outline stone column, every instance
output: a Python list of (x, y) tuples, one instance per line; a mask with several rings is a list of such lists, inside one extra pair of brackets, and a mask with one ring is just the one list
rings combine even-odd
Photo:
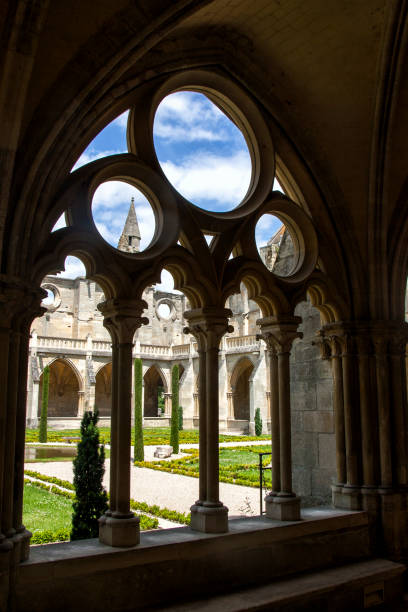
[(31, 287), (20, 281), (8, 282), (5, 277), (0, 277), (0, 462), (0, 575), (7, 564), (7, 553), (12, 553), (12, 562), (18, 562), (28, 558), (31, 533), (27, 531), (22, 523), (24, 454), (27, 392), (27, 377), (29, 350), (29, 332), (32, 321), (46, 310), (39, 305), (46, 292), (36, 287)]
[(333, 487), (333, 502), (336, 507), (353, 510), (365, 510), (369, 513), (377, 547), (377, 553), (390, 554), (397, 557), (408, 552), (408, 535), (405, 527), (408, 515), (407, 470), (407, 410), (405, 353), (408, 334), (408, 325), (401, 321), (348, 321), (324, 326), (321, 333), (330, 347), (333, 370), (338, 476), (339, 483)]
[[(83, 417), (85, 408), (85, 392), (83, 391), (78, 391), (78, 412), (77, 416), (79, 417)], [(93, 406), (89, 401), (89, 409), (93, 411)]]
[(164, 416), (168, 418), (172, 417), (171, 416), (171, 409), (172, 393), (164, 393), (164, 402), (165, 409)]
[(300, 317), (290, 316), (272, 316), (256, 321), (262, 330), (257, 339), (263, 339), (267, 346), (268, 354), (271, 401), (272, 470), (272, 492), (265, 497), (266, 507), (266, 515), (270, 518), (281, 520), (300, 520), (300, 499), (292, 490), (291, 424), (290, 397), (290, 369), (289, 365), (290, 349), (295, 338), (303, 336), (296, 330), (301, 321)]
[(132, 354), (134, 332), (142, 325), (149, 321), (141, 316), (144, 309), (148, 306), (143, 300), (117, 299), (111, 299), (97, 306), (104, 317), (104, 325), (112, 336), (112, 409), (111, 432), (110, 509), (100, 520), (99, 538), (101, 542), (112, 546), (123, 547), (129, 547), (138, 544), (140, 539), (139, 524), (139, 518), (134, 516), (130, 509), (131, 414)]
[(219, 499), (219, 370), (218, 357), (220, 341), (224, 333), (234, 331), (228, 324), (228, 317), (232, 316), (231, 310), (211, 306), (189, 311), (184, 315), (190, 325), (184, 332), (193, 334), (197, 340), (199, 359), (199, 409), (200, 427), (199, 440), (200, 452), (199, 499), (191, 508), (191, 528), (195, 530), (210, 533), (220, 533), (228, 531), (228, 510)]

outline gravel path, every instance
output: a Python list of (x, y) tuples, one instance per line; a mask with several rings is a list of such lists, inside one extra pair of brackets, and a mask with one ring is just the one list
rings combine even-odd
[[(131, 497), (136, 500), (183, 512), (188, 513), (191, 506), (198, 497), (198, 478), (194, 478), (138, 467), (131, 465)], [(220, 499), (229, 509), (229, 516), (259, 513), (259, 489), (224, 483), (220, 483)], [(53, 476), (73, 482), (73, 475), (72, 462), (56, 462), (44, 463), (26, 463), (26, 469), (36, 471), (49, 476)], [(110, 460), (106, 460), (106, 469), (104, 479), (104, 484), (108, 490), (109, 484), (109, 468)], [(146, 460), (151, 460), (155, 447), (145, 447)], [(182, 445), (191, 448), (197, 445)], [(177, 456), (173, 455), (173, 459)]]

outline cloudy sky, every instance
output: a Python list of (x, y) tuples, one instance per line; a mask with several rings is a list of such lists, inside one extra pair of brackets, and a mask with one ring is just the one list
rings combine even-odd
[[(158, 107), (154, 124), (154, 142), (158, 158), (164, 172), (169, 180), (182, 195), (203, 209), (224, 212), (235, 208), (242, 200), (248, 188), (250, 177), (250, 158), (243, 135), (223, 113), (202, 94), (193, 92), (177, 92), (166, 97)], [(131, 196), (135, 198), (135, 204), (141, 235), (141, 251), (150, 244), (154, 228), (154, 216), (149, 202), (137, 189), (123, 182), (111, 181), (103, 184), (96, 190), (92, 205), (95, 223), (102, 236), (113, 246), (117, 245), (129, 208)], [(74, 166), (73, 170), (95, 159), (127, 151), (126, 136), (127, 112), (121, 115), (103, 129), (84, 151)], [(265, 215), (259, 220), (256, 230), (257, 246), (264, 244), (279, 227), (280, 221), (270, 215)], [(74, 277), (85, 273), (82, 262), (71, 257), (66, 259), (66, 269), (62, 276)], [(172, 285), (171, 275), (164, 270), (162, 277), (163, 288), (170, 289)], [(55, 229), (66, 224), (62, 219), (56, 224)]]

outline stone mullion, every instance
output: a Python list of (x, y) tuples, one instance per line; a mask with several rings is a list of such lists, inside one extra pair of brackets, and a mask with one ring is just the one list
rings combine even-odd
[(269, 375), (270, 395), (271, 417), (271, 443), (272, 457), (271, 461), (272, 465), (272, 495), (279, 493), (281, 489), (281, 485), (280, 435), (279, 406), (279, 390), (278, 367), (278, 359), (275, 347), (272, 345), (268, 347), (269, 361)]
[(347, 481), (346, 486), (353, 487), (357, 487), (360, 485), (359, 472), (359, 438), (358, 433), (360, 429), (358, 422), (358, 412), (355, 400), (354, 376), (355, 356), (352, 352), (352, 341), (349, 335), (342, 338), (343, 347), (342, 358), (344, 411), (345, 431), (346, 457), (346, 465)]
[(197, 503), (200, 505), (203, 501), (207, 499), (207, 419), (206, 414), (207, 410), (206, 393), (207, 395), (206, 382), (206, 354), (204, 347), (200, 349), (201, 343), (198, 339), (199, 373), (198, 397), (199, 411), (199, 499)]
[(110, 482), (109, 486), (110, 490), (110, 499), (109, 501), (110, 515), (116, 510), (117, 498), (116, 494), (117, 484), (117, 473), (118, 457), (117, 453), (118, 449), (117, 439), (118, 417), (118, 400), (117, 393), (119, 379), (118, 358), (118, 342), (113, 334), (112, 341), (112, 357), (111, 402), (111, 416), (110, 461)]
[(24, 560), (28, 558), (29, 550), (29, 540), (32, 534), (26, 531), (22, 521), (23, 517), (24, 474), (25, 433), (26, 423), (27, 374), (29, 355), (29, 333), (28, 329), (22, 329), (20, 336), (19, 367), (17, 397), (16, 434), (15, 459), (14, 488), (13, 525), (23, 544), (20, 551), (20, 559)]
[(335, 338), (331, 338), (331, 359), (333, 382), (333, 398), (335, 422), (336, 456), (336, 463), (338, 484), (342, 485), (346, 483), (347, 476), (346, 463), (345, 425), (344, 418), (343, 372), (339, 343)]
[[(219, 350), (217, 345), (212, 345), (207, 348), (206, 355), (206, 433), (207, 442), (206, 444), (207, 458), (207, 492), (206, 505), (220, 505), (219, 494), (219, 420), (218, 416), (219, 410), (219, 366), (218, 362)], [(213, 341), (218, 344), (218, 338)]]
[(406, 385), (405, 352), (406, 340), (405, 339), (391, 343), (392, 348), (390, 358), (391, 362), (392, 380), (392, 404), (394, 409), (393, 414), (393, 438), (396, 442), (395, 447), (396, 473), (397, 481), (400, 486), (407, 486), (408, 482), (408, 458), (407, 447), (408, 433), (407, 428), (408, 424), (407, 419), (407, 400)]
[(358, 356), (359, 389), (361, 424), (362, 452), (362, 461), (363, 483), (364, 487), (375, 487), (376, 483), (375, 466), (375, 458), (377, 445), (374, 433), (374, 426), (372, 410), (371, 393), (370, 366), (370, 340), (362, 335), (357, 338)]
[(112, 516), (119, 518), (128, 518), (134, 516), (130, 509), (130, 476), (131, 472), (130, 465), (131, 454), (130, 450), (131, 440), (131, 397), (132, 375), (132, 354), (133, 342), (125, 342), (118, 345), (118, 372), (120, 375), (120, 384), (117, 385), (117, 398), (118, 407), (117, 430), (117, 445), (116, 452), (117, 462), (116, 485), (116, 506)]
[(266, 497), (266, 513), (268, 517), (283, 520), (298, 520), (300, 516), (300, 499), (292, 490), (292, 464), (291, 431), (290, 369), (290, 349), (295, 338), (303, 336), (296, 330), (301, 321), (300, 317), (288, 316), (283, 317), (274, 316), (258, 320), (257, 324), (261, 326), (261, 333), (258, 337), (265, 341), (270, 352), (269, 366), (271, 401), (271, 421), (273, 485), (273, 492)]
[(375, 350), (376, 375), (377, 389), (378, 415), (380, 458), (381, 488), (391, 488), (393, 484), (392, 455), (391, 442), (391, 407), (390, 402), (389, 375), (387, 347), (387, 341), (383, 338), (375, 338), (374, 342)]
[(199, 415), (200, 419), (199, 442), (200, 473), (199, 478), (200, 499), (191, 508), (191, 528), (200, 531), (214, 533), (220, 533), (228, 530), (228, 510), (219, 499), (219, 371), (218, 358), (220, 341), (227, 331), (234, 331), (228, 325), (228, 317), (232, 314), (230, 310), (210, 306), (186, 312), (185, 317), (189, 323), (189, 327), (184, 331), (195, 336), (197, 342), (199, 355)]
[(280, 442), (280, 481), (281, 483), (279, 495), (285, 497), (293, 497), (292, 486), (292, 467), (291, 444), (291, 421), (290, 398), (290, 370), (289, 359), (290, 355), (289, 351), (278, 352), (278, 369), (279, 391), (279, 420)]
[(6, 538), (4, 534), (3, 509), (3, 501), (10, 492), (5, 491), (4, 486), (5, 464), (5, 458), (7, 446), (6, 442), (7, 434), (6, 421), (7, 417), (8, 407), (7, 395), (8, 383), (9, 355), (10, 341), (10, 329), (6, 327), (0, 327), (0, 391), (2, 398), (0, 412), (0, 551), (11, 549), (12, 545)]
[(112, 497), (109, 511), (100, 520), (100, 528), (99, 535), (100, 541), (111, 546), (128, 547), (139, 543), (140, 537), (139, 524), (140, 520), (130, 511), (130, 480), (131, 470), (130, 466), (132, 375), (132, 353), (134, 332), (143, 324), (148, 323), (147, 319), (141, 317), (142, 310), (147, 306), (143, 300), (129, 300), (111, 299), (97, 306), (104, 316), (104, 325), (109, 331), (112, 338), (112, 412), (111, 435), (111, 466), (110, 475), (112, 479), (110, 487)]
[(17, 397), (19, 364), (20, 336), (13, 330), (10, 337), (12, 348), (9, 355), (8, 386), (7, 387), (7, 413), (6, 417), (7, 443), (5, 448), (4, 469), (4, 492), (2, 512), (2, 523), (5, 535), (10, 538), (14, 536), (16, 532), (13, 523), (14, 481), (16, 428), (17, 426)]

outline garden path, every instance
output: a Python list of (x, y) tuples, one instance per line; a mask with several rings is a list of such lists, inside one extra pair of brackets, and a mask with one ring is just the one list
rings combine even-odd
[[(192, 505), (198, 497), (198, 479), (191, 477), (137, 467), (131, 464), (131, 497), (136, 500), (158, 505), (173, 510), (188, 513)], [(224, 483), (220, 483), (220, 499), (229, 509), (229, 517), (255, 514), (259, 514), (259, 489)], [(49, 476), (53, 476), (73, 482), (73, 473), (72, 462), (63, 462), (43, 462), (26, 464), (27, 469), (33, 470)], [(145, 446), (145, 460), (153, 461), (154, 446)], [(104, 480), (104, 485), (108, 490), (109, 484), (109, 466), (110, 462), (107, 458)], [(219, 446), (242, 446), (242, 443), (224, 443)], [(181, 448), (197, 448), (199, 445), (181, 445)], [(183, 455), (172, 455), (173, 459)], [(251, 445), (259, 443), (252, 441)]]

